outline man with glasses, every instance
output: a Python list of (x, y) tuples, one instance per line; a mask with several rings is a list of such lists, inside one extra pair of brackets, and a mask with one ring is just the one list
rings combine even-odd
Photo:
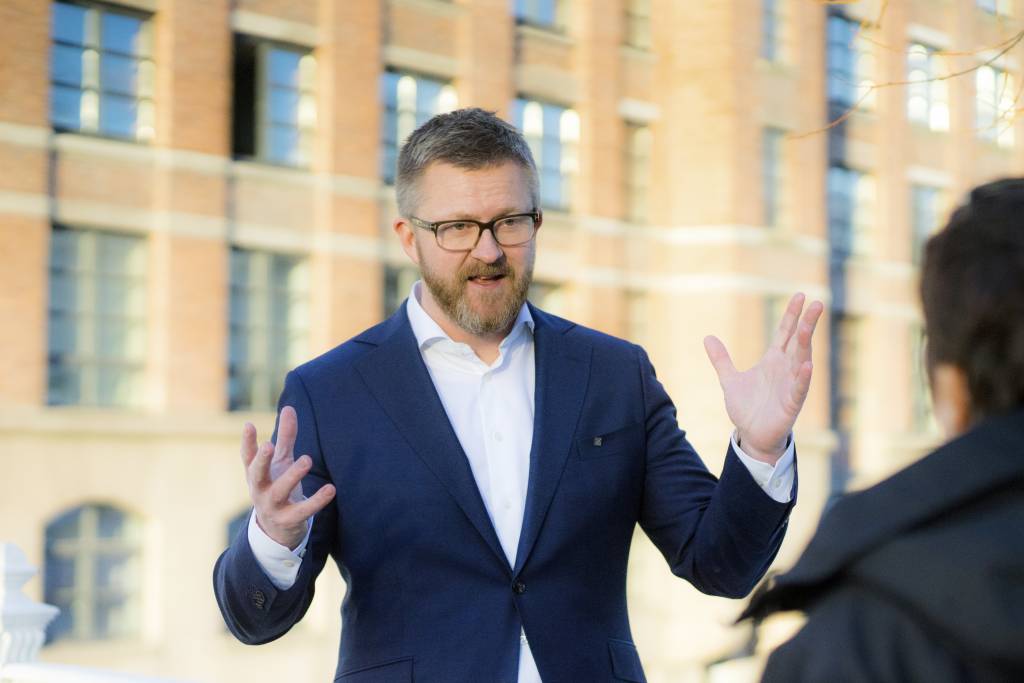
[(822, 305), (814, 302), (802, 317), (803, 296), (794, 296), (770, 349), (755, 369), (738, 373), (720, 341), (709, 336), (705, 346), (721, 380), (729, 414), (736, 427), (720, 480), (709, 473), (676, 424), (675, 410), (641, 348), (540, 311), (527, 302), (541, 220), (537, 171), (529, 147), (519, 131), (486, 111), (468, 108), (434, 117), (414, 132), (401, 150), (396, 186), (400, 216), (393, 225), (402, 247), (423, 275), (402, 307), (392, 318), (288, 373), (275, 438), (258, 447), (254, 427), (245, 425), (241, 450), (255, 510), (248, 524), (218, 561), (214, 579), (218, 602), (232, 633), (248, 644), (277, 639), (302, 617), (312, 598), (315, 579), (330, 555), (348, 584), (336, 680), (350, 683), (376, 681), (644, 681), (643, 670), (629, 630), (625, 593), (628, 552), (638, 522), (666, 557), (672, 571), (708, 594), (745, 596), (764, 573), (780, 545), (795, 492), (794, 448), (790, 434), (809, 387), (811, 339)]

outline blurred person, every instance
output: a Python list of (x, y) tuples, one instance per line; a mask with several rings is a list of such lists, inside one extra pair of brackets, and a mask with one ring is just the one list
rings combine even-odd
[(516, 129), (487, 111), (467, 109), (433, 117), (414, 132), (401, 150), (396, 187), (399, 211), (393, 230), (423, 277), (394, 316), (287, 374), (274, 438), (258, 447), (254, 427), (245, 425), (241, 451), (255, 513), (214, 567), (215, 593), (226, 623), (239, 640), (253, 644), (275, 640), (302, 618), (313, 596), (314, 581), (330, 555), (347, 584), (336, 680), (350, 683), (376, 681), (644, 681), (644, 674), (631, 636), (626, 605), (626, 562), (635, 525), (640, 524), (677, 574), (708, 594), (742, 598), (763, 575), (781, 544), (796, 488), (792, 429), (811, 382), (811, 337), (823, 306), (794, 296), (768, 352), (752, 370), (738, 373), (721, 341), (709, 336), (704, 343), (721, 383), (734, 431), (720, 481), (710, 474), (677, 425), (676, 412), (642, 348), (543, 312), (527, 302), (541, 218), (537, 170), (527, 142)]
[(753, 599), (744, 616), (758, 618), (783, 610), (804, 610), (808, 618), (803, 628), (769, 657), (763, 680), (796, 683), (804, 681), (885, 682), (1024, 681), (1024, 178), (1013, 178), (979, 186), (926, 246), (921, 284), (926, 340), (926, 357), (936, 417), (949, 441), (921, 460), (874, 487), (842, 498), (824, 518), (805, 552), (792, 569)]

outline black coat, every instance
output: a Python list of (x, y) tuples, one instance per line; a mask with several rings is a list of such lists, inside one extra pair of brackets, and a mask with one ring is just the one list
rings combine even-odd
[(809, 617), (804, 627), (770, 656), (763, 679), (769, 682), (895, 682), (1024, 681), (1024, 410), (987, 420), (918, 462), (872, 488), (842, 498), (823, 519), (812, 541), (794, 567), (753, 598), (743, 618), (803, 609)]

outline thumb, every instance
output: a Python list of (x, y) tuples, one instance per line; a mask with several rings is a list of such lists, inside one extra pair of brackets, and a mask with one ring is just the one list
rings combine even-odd
[(712, 335), (704, 338), (704, 347), (709, 359), (715, 370), (721, 383), (737, 372), (737, 371), (725, 346), (718, 338)]

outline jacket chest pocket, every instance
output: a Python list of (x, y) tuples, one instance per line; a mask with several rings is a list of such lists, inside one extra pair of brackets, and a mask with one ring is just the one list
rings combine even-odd
[(578, 457), (583, 460), (590, 460), (638, 453), (643, 447), (644, 439), (643, 426), (640, 422), (616, 429), (578, 438), (576, 442)]

